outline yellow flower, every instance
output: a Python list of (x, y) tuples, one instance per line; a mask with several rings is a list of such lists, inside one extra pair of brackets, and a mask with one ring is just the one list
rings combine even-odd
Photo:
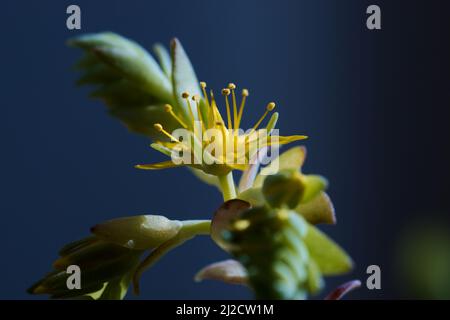
[(186, 114), (180, 113), (175, 113), (171, 105), (165, 105), (165, 111), (173, 117), (181, 127), (170, 134), (159, 122), (154, 124), (155, 129), (161, 133), (161, 140), (153, 143), (151, 147), (171, 157), (171, 160), (159, 163), (136, 165), (140, 169), (159, 169), (182, 166), (189, 166), (203, 171), (208, 174), (219, 176), (227, 175), (232, 169), (245, 170), (257, 155), (259, 150), (265, 147), (281, 145), (308, 138), (304, 135), (284, 136), (279, 136), (275, 127), (278, 117), (278, 112), (273, 113), (265, 128), (259, 129), (266, 116), (275, 109), (275, 103), (271, 102), (267, 104), (265, 111), (252, 128), (244, 132), (240, 127), (246, 100), (249, 94), (247, 89), (242, 90), (242, 97), (238, 107), (236, 96), (236, 86), (232, 83), (221, 91), (225, 101), (226, 115), (226, 123), (220, 112), (212, 90), (207, 95), (205, 82), (200, 82), (204, 97), (203, 99), (198, 95), (191, 96), (187, 91), (181, 95), (186, 104), (188, 112)]

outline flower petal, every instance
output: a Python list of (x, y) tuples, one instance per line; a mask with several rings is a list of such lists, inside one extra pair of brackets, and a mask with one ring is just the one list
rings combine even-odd
[(135, 166), (135, 168), (147, 170), (157, 170), (162, 169), (175, 167), (182, 166), (184, 165), (178, 165), (171, 161), (163, 161), (165, 162), (161, 162), (152, 164), (140, 164)]

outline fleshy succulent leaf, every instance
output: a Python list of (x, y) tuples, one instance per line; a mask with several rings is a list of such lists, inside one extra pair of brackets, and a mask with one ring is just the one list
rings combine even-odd
[(343, 298), (346, 294), (360, 287), (362, 283), (358, 280), (352, 280), (341, 285), (334, 290), (323, 299), (326, 300), (339, 300)]
[(306, 148), (301, 146), (298, 146), (291, 148), (282, 153), (276, 158), (268, 165), (262, 169), (260, 173), (256, 178), (254, 185), (254, 187), (261, 187), (265, 178), (269, 175), (274, 174), (282, 170), (287, 169), (291, 169), (295, 170), (300, 171), (306, 157)]
[(77, 84), (82, 85), (93, 85), (94, 89), (90, 96), (103, 100), (108, 107), (109, 113), (120, 120), (132, 131), (154, 138), (161, 137), (152, 126), (156, 123), (162, 123), (169, 131), (177, 128), (178, 124), (164, 111), (163, 104), (174, 102), (170, 77), (165, 72), (171, 70), (169, 55), (162, 46), (158, 45), (155, 48), (162, 65), (161, 68), (150, 54), (136, 43), (121, 36), (110, 32), (87, 34), (68, 40), (69, 45), (83, 49), (85, 54), (75, 67), (82, 72)]
[(201, 269), (195, 276), (195, 280), (198, 282), (205, 280), (215, 280), (224, 282), (230, 284), (236, 284), (245, 285), (247, 282), (247, 273), (244, 267), (237, 261), (232, 259), (228, 259), (220, 262), (213, 263)]
[(300, 203), (295, 209), (295, 211), (301, 214), (309, 223), (314, 224), (318, 224), (322, 223), (329, 224), (335, 224), (336, 220), (334, 208), (330, 198), (326, 193), (322, 191), (315, 197), (309, 201), (305, 203)]
[(153, 50), (159, 61), (161, 67), (165, 74), (168, 78), (170, 80), (172, 73), (172, 67), (170, 54), (165, 47), (161, 44), (158, 43), (153, 46)]
[(143, 215), (116, 219), (104, 222), (94, 226), (91, 230), (96, 236), (102, 239), (130, 249), (144, 250), (156, 247), (175, 236), (179, 231), (182, 225), (181, 221), (175, 220), (170, 220), (163, 216), (155, 215)]
[(223, 239), (223, 232), (226, 232), (229, 228), (231, 223), (234, 219), (238, 217), (246, 210), (250, 208), (250, 204), (245, 201), (237, 199), (233, 199), (225, 202), (217, 209), (211, 221), (211, 237), (219, 246), (225, 250), (230, 250), (230, 244)]
[(262, 192), (268, 204), (274, 208), (280, 208), (283, 206), (287, 206), (292, 209), (296, 207), (304, 195), (305, 190), (305, 186), (301, 178), (299, 173), (295, 170), (284, 169), (276, 174), (270, 175), (265, 179), (262, 189)]
[(97, 56), (99, 60), (116, 70), (127, 79), (142, 89), (163, 100), (171, 98), (171, 84), (157, 63), (146, 50), (136, 43), (117, 34), (109, 32), (102, 32), (104, 33), (88, 34), (69, 40), (69, 45), (79, 47)]
[(302, 175), (302, 181), (305, 185), (305, 189), (301, 199), (301, 203), (306, 203), (310, 201), (317, 196), (326, 188), (328, 184), (327, 180), (323, 177), (318, 175)]
[(311, 257), (316, 263), (323, 275), (339, 275), (347, 272), (351, 270), (353, 263), (351, 259), (344, 250), (326, 235), (318, 229), (312, 225), (309, 225), (304, 240), (307, 246)]
[[(180, 42), (176, 37), (171, 42), (172, 75), (172, 85), (174, 98), (176, 99), (178, 108), (184, 115), (186, 120), (188, 117), (188, 112), (186, 103), (182, 97), (182, 92), (188, 92), (191, 96), (196, 95), (202, 96), (197, 78), (191, 63), (185, 51)], [(196, 117), (197, 113), (195, 104), (191, 104), (193, 111), (194, 117)]]

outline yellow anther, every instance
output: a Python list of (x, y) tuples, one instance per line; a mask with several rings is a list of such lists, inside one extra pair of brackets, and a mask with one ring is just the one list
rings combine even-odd
[(186, 129), (187, 127), (185, 123), (173, 112), (173, 107), (169, 104), (165, 104), (164, 109), (167, 112), (184, 128)]
[(207, 104), (208, 109), (210, 108), (210, 104), (208, 96), (206, 90), (206, 86), (207, 86), (206, 82), (200, 82), (200, 84), (203, 94), (205, 98), (206, 106)]
[(165, 103), (164, 108), (165, 111), (170, 113), (171, 111), (172, 113), (172, 106), (170, 104), (166, 104)]
[(228, 88), (232, 90), (236, 89), (236, 85), (233, 83), (229, 83), (228, 86)]
[(266, 109), (264, 113), (258, 121), (254, 126), (252, 129), (252, 131), (256, 130), (267, 115), (267, 114), (275, 108), (275, 104), (274, 102), (270, 102), (266, 107)]
[(249, 91), (247, 89), (243, 89), (242, 92), (242, 96), (245, 97), (249, 96)]
[(179, 142), (177, 143), (181, 142), (165, 130), (161, 124), (155, 122), (154, 127), (158, 132), (160, 132), (166, 136), (171, 139), (172, 142)]
[(266, 110), (271, 111), (276, 107), (274, 106), (276, 106), (274, 102), (270, 102), (266, 107)]
[(190, 96), (188, 92), (183, 92), (182, 95), (182, 99), (183, 97), (186, 101), (188, 106), (188, 108), (190, 119), (192, 122), (192, 128), (194, 128), (194, 123), (195, 119), (194, 114), (192, 110), (192, 107), (189, 100), (189, 96)]
[(222, 94), (222, 95), (227, 96), (230, 94), (230, 90), (227, 88), (225, 88), (221, 90)]
[(188, 92), (183, 92), (182, 94), (182, 98), (186, 99), (187, 98), (190, 96)]

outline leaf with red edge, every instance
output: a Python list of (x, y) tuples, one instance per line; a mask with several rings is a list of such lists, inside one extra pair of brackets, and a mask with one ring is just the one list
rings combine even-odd
[(233, 199), (223, 203), (216, 211), (211, 222), (211, 236), (218, 246), (227, 251), (230, 249), (230, 245), (223, 240), (222, 235), (223, 231), (228, 229), (231, 221), (236, 218), (240, 216), (240, 214), (247, 210), (251, 208), (250, 203), (246, 201), (238, 199)]
[(361, 285), (361, 281), (359, 280), (353, 280), (343, 284), (338, 287), (324, 298), (324, 300), (338, 300), (342, 299), (345, 295), (351, 291), (360, 287)]

